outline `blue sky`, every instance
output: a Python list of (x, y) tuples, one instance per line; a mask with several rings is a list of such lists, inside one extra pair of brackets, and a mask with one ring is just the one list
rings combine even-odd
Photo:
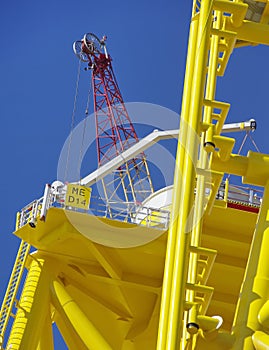
[[(42, 196), (44, 185), (56, 179), (58, 158), (62, 147), (69, 133), (74, 98), (78, 61), (72, 50), (73, 41), (80, 39), (86, 32), (92, 32), (101, 37), (105, 33), (108, 37), (107, 46), (112, 57), (114, 70), (124, 98), (126, 102), (148, 102), (166, 107), (176, 112), (180, 111), (191, 6), (191, 2), (176, 0), (139, 0), (134, 2), (114, 1), (61, 1), (15, 0), (2, 4), (0, 14), (1, 63), (0, 68), (0, 113), (2, 122), (0, 144), (2, 168), (0, 186), (1, 199), (0, 206), (0, 245), (1, 249), (0, 272), (0, 298), (2, 299), (19, 243), (17, 238), (12, 235), (16, 212), (32, 200)], [(269, 124), (267, 109), (269, 72), (268, 68), (269, 48), (264, 46), (237, 48), (233, 53), (224, 78), (218, 79), (217, 98), (232, 104), (228, 118), (229, 122), (256, 118), (259, 128), (253, 136), (262, 152), (268, 152), (267, 135)], [(78, 115), (76, 122), (82, 121), (83, 115)], [(238, 135), (238, 140), (242, 139), (244, 135)], [(85, 77), (85, 89), (87, 85)]]

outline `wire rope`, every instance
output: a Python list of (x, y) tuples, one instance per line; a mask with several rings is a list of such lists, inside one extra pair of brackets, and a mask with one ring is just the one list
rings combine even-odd
[(249, 131), (247, 131), (245, 135), (238, 151), (238, 155), (240, 155), (240, 154), (247, 139), (249, 135)]
[(78, 170), (77, 168), (79, 179), (80, 184), (81, 182), (81, 176), (80, 172), (82, 160), (83, 151), (85, 136), (86, 129), (87, 125), (87, 121), (89, 112), (90, 98), (91, 96), (92, 86), (90, 83), (90, 88), (89, 88), (87, 100), (85, 112), (85, 116), (83, 124), (83, 128), (81, 144), (79, 156), (78, 163)]
[[(239, 155), (240, 155), (245, 144), (248, 137), (249, 137), (249, 138), (254, 146), (256, 150), (256, 151), (260, 153), (260, 151), (252, 136), (251, 135), (250, 131), (246, 131), (246, 133), (241, 144), (237, 153)], [(227, 177), (229, 179), (231, 175), (230, 173)]]
[[(239, 156), (242, 151), (244, 144), (245, 144), (249, 134), (249, 131), (246, 131), (246, 134), (245, 134), (240, 146), (238, 151), (237, 153)], [(227, 179), (229, 180), (231, 176), (231, 174), (228, 174)]]
[(71, 119), (71, 123), (69, 140), (67, 154), (66, 164), (64, 176), (64, 182), (66, 182), (67, 178), (67, 173), (69, 164), (70, 156), (71, 145), (72, 141), (73, 133), (75, 122), (75, 116), (77, 100), (78, 92), (79, 88), (79, 84), (81, 67), (81, 60), (78, 60), (78, 66), (77, 75), (75, 93), (73, 107), (72, 115)]
[(252, 136), (250, 135), (252, 134), (249, 134), (250, 140), (251, 138), (252, 143), (257, 151), (257, 152), (261, 153), (259, 149)]

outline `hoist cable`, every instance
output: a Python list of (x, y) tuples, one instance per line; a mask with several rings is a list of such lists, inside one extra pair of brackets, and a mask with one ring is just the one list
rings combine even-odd
[(67, 174), (69, 163), (70, 153), (72, 140), (74, 127), (75, 123), (75, 117), (76, 107), (78, 92), (80, 76), (81, 64), (81, 60), (79, 60), (78, 67), (75, 92), (73, 107), (73, 110), (71, 120), (71, 127), (68, 146), (66, 164), (64, 178), (64, 182), (66, 182), (67, 178)]
[(82, 155), (84, 144), (85, 135), (87, 124), (87, 120), (89, 112), (89, 107), (91, 95), (92, 86), (91, 84), (88, 93), (87, 102), (85, 112), (85, 116), (83, 124), (83, 128), (81, 144), (79, 157), (78, 162), (78, 175), (81, 182), (81, 176), (80, 172), (82, 161)]
[[(260, 151), (252, 136), (251, 135), (250, 131), (247, 131), (242, 142), (237, 154), (240, 155), (240, 154), (245, 143), (248, 137), (249, 137), (256, 150), (256, 151), (260, 153)], [(226, 177), (229, 179), (231, 174), (230, 174)]]
[(240, 155), (241, 152), (246, 141), (248, 136), (249, 136), (249, 131), (247, 131), (242, 142), (240, 147), (238, 151), (238, 155)]
[(254, 140), (251, 135), (251, 133), (249, 136), (253, 144), (257, 151), (257, 152), (261, 153)]
[[(239, 156), (241, 152), (245, 143), (246, 143), (247, 138), (249, 135), (249, 131), (246, 131), (246, 133), (241, 144), (237, 153)], [(228, 174), (227, 179), (229, 179), (231, 175), (232, 174)]]

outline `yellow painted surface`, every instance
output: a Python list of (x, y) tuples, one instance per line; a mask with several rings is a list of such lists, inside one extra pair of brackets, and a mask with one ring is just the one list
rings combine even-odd
[[(128, 223), (115, 221), (69, 210), (49, 208), (44, 222), (39, 220), (31, 227), (27, 224), (14, 233), (37, 249), (27, 261), (28, 275), (8, 343), (7, 349), (29, 350), (53, 348), (50, 323), (55, 322), (70, 350), (96, 349), (135, 350), (268, 350), (269, 271), (268, 257), (269, 155), (250, 152), (245, 157), (233, 154), (234, 139), (224, 137), (219, 133), (229, 110), (229, 104), (215, 100), (216, 76), (223, 75), (232, 51), (243, 39), (248, 43), (269, 44), (269, 27), (264, 21), (268, 13), (261, 16), (262, 23), (251, 22), (245, 19), (248, 4), (221, 0), (194, 1), (190, 30), (190, 36), (182, 107), (179, 140), (174, 181), (174, 191), (169, 232)], [(225, 201), (218, 201), (215, 197), (224, 172), (241, 176), (244, 183), (267, 187), (259, 215), (249, 212), (247, 207), (243, 210), (229, 208), (227, 190), (225, 194)], [(77, 185), (69, 185), (64, 207), (88, 209), (91, 190)], [(206, 207), (204, 190), (204, 186), (209, 186), (208, 202)], [(190, 213), (194, 207), (194, 223)]]
[[(19, 237), (25, 239), (39, 251), (34, 255), (48, 262), (53, 261), (53, 269), (54, 273), (66, 287), (68, 294), (103, 337), (112, 349), (127, 349), (152, 350), (156, 349), (160, 304), (167, 239), (167, 231), (155, 236), (153, 240), (145, 244), (134, 247), (124, 248), (109, 247), (93, 242), (82, 234), (70, 222), (63, 209), (51, 208), (48, 213), (46, 223), (38, 220), (35, 230), (27, 225), (15, 232)], [(212, 315), (221, 315), (224, 319), (223, 330), (229, 330), (234, 316), (240, 284), (242, 280), (257, 215), (221, 206), (216, 204), (212, 210), (211, 215), (204, 218), (202, 241), (202, 246), (219, 251), (206, 284), (214, 288), (214, 293), (207, 314)], [(105, 219), (108, 230), (104, 231), (103, 223), (104, 219), (100, 220), (86, 214), (73, 213), (74, 218), (92, 227), (96, 235), (107, 235), (107, 242), (114, 231), (122, 230), (121, 234), (113, 238), (120, 240), (124, 237), (126, 241), (133, 239), (137, 232), (147, 235), (151, 235), (159, 231), (151, 228), (139, 227), (139, 231), (132, 231), (129, 227), (134, 225)], [(80, 338), (74, 338), (76, 333), (60, 305), (55, 304), (52, 297), (51, 302), (57, 310), (56, 323), (62, 331), (71, 349), (87, 349)], [(72, 339), (68, 339), (68, 334), (73, 334)]]
[(72, 184), (68, 184), (67, 186), (67, 190), (64, 204), (68, 207), (68, 206), (87, 210), (89, 207), (91, 191), (91, 188), (90, 188), (83, 186)]

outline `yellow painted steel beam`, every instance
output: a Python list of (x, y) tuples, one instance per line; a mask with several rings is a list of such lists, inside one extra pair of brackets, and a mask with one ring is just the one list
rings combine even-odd
[(218, 154), (219, 158), (223, 161), (225, 161), (229, 159), (233, 149), (235, 142), (236, 141), (232, 138), (229, 138), (224, 136), (216, 135), (213, 136), (213, 141), (216, 146), (219, 150), (218, 149)]
[(250, 21), (244, 20), (241, 26), (239, 27), (234, 27), (232, 23), (230, 23), (232, 22), (227, 20), (227, 22), (225, 30), (232, 32), (236, 32), (236, 35), (237, 39), (252, 43), (259, 44), (269, 45), (269, 25), (267, 24), (263, 24)]
[[(212, 123), (213, 105), (212, 101), (214, 100), (216, 85), (216, 77), (218, 64), (219, 48), (219, 36), (212, 36), (210, 43), (209, 57), (208, 72), (206, 82), (205, 100), (209, 102), (204, 108), (203, 123), (208, 124), (209, 127), (201, 138), (201, 143), (200, 158), (198, 164), (201, 169), (208, 169), (208, 154), (206, 150), (208, 144), (214, 151), (213, 138), (215, 128)], [(208, 176), (204, 176), (203, 171), (201, 175), (198, 172), (197, 179), (196, 192), (194, 210), (193, 229), (191, 235), (191, 243), (190, 258), (188, 270), (188, 276), (187, 280), (189, 284), (195, 285), (197, 283), (198, 255), (193, 250), (198, 249), (201, 241), (201, 236), (203, 217), (206, 203), (205, 198), (205, 189)], [(202, 308), (199, 303), (194, 303), (195, 300), (195, 290), (188, 289), (186, 295), (186, 301), (195, 305), (187, 312), (189, 316), (186, 316), (188, 330), (192, 338), (192, 333), (197, 333), (199, 327), (201, 327), (199, 318)], [(219, 29), (221, 17), (220, 12), (214, 12), (215, 21), (212, 26)], [(188, 337), (186, 333), (183, 337), (181, 347), (185, 348), (184, 343), (186, 344)], [(211, 191), (211, 201), (213, 204), (214, 191)], [(213, 182), (211, 178), (209, 182)]]
[(225, 161), (225, 162), (220, 159), (217, 153), (213, 153), (212, 159), (211, 162), (211, 166), (212, 170), (222, 172), (226, 172), (228, 168), (229, 169), (229, 173), (232, 174), (240, 176), (244, 176), (246, 174), (248, 165), (248, 159), (247, 157), (234, 154), (231, 154), (229, 160)]
[(50, 308), (48, 308), (46, 317), (43, 328), (40, 334), (40, 337), (38, 345), (37, 350), (53, 350), (54, 348), (53, 334), (52, 325), (52, 320), (50, 314)]
[(179, 209), (179, 202), (181, 194), (180, 189), (182, 185), (182, 175), (185, 155), (184, 150), (186, 143), (188, 126), (187, 121), (189, 115), (190, 105), (190, 99), (192, 88), (192, 81), (195, 62), (195, 57), (198, 26), (198, 20), (195, 19), (191, 21), (190, 29), (188, 51), (186, 66), (184, 86), (181, 115), (180, 131), (178, 141), (176, 162), (174, 180), (174, 191), (172, 200), (171, 223), (171, 227), (168, 233), (168, 237), (166, 253), (165, 268), (164, 272), (162, 293), (158, 333), (157, 350), (166, 350), (166, 345), (168, 330), (168, 320), (172, 281), (174, 257), (174, 249), (176, 242), (176, 225), (175, 227)]
[[(126, 300), (121, 300), (120, 298), (116, 301), (121, 301), (116, 305), (108, 294), (106, 299), (95, 292), (97, 291), (93, 291), (91, 287), (92, 279), (88, 279), (88, 275), (84, 276), (80, 273), (70, 268), (66, 267), (62, 273), (65, 280), (69, 284), (70, 284), (84, 293), (91, 298), (98, 302), (106, 308), (114, 313), (120, 317), (128, 319), (133, 317), (133, 315)], [(104, 281), (98, 281), (101, 282), (101, 288), (103, 288)]]
[(92, 274), (87, 275), (87, 277), (88, 281), (96, 281), (104, 283), (109, 285), (120, 286), (130, 288), (132, 288), (152, 293), (159, 295), (161, 290), (161, 280), (159, 279), (151, 278), (149, 277), (143, 278), (143, 276), (137, 276), (132, 274), (132, 276), (127, 274), (123, 277), (125, 278), (120, 280), (108, 277)]
[(72, 297), (68, 293), (63, 285), (59, 282), (56, 279), (53, 283), (53, 291), (61, 306), (70, 322), (81, 339), (88, 349), (95, 350), (112, 350), (111, 346), (107, 342), (96, 328), (83, 312)]
[(152, 322), (156, 316), (159, 310), (159, 304), (158, 300), (159, 300), (157, 296), (155, 296), (155, 300), (154, 300), (152, 308), (152, 312), (148, 314), (148, 316), (133, 321), (131, 326), (125, 338), (127, 340), (132, 340), (143, 333), (144, 332), (150, 327), (150, 322)]
[(254, 346), (256, 350), (268, 350), (269, 348), (269, 335), (266, 333), (261, 331), (257, 331), (253, 334), (252, 338)]
[[(214, 100), (216, 87), (216, 77), (218, 65), (219, 40), (219, 37), (213, 34), (211, 37), (210, 45), (209, 58), (208, 71), (206, 89), (205, 96), (205, 100), (211, 101), (205, 106), (203, 122), (210, 124), (209, 130), (206, 131), (205, 140), (204, 139), (205, 144), (208, 143), (214, 143), (212, 138), (213, 134), (212, 115), (214, 105), (209, 103)], [(221, 18), (219, 10), (218, 12), (214, 12), (215, 20), (212, 26), (217, 29), (220, 27), (220, 22)], [(206, 157), (203, 162), (204, 168), (205, 166)]]
[(208, 332), (200, 332), (198, 335), (196, 344), (196, 348), (200, 350), (227, 350), (231, 349), (232, 346), (234, 341), (234, 337), (230, 334), (227, 332), (220, 332), (216, 331)]
[[(213, 121), (211, 120), (216, 120), (217, 122), (215, 126), (215, 132), (216, 134), (220, 134), (222, 130), (224, 124), (230, 108), (230, 104), (228, 103), (214, 100), (213, 97), (210, 99), (204, 99), (204, 104), (206, 108), (210, 108), (209, 111), (211, 111), (211, 119), (209, 114), (206, 111), (205, 118), (205, 122), (209, 124)], [(210, 67), (209, 66), (209, 70), (212, 70), (211, 74), (216, 74), (216, 72), (215, 72), (217, 68), (215, 64), (214, 65), (214, 69)], [(215, 41), (218, 41), (218, 36), (216, 35), (211, 36), (213, 37)], [(217, 115), (214, 111), (216, 109), (221, 111)]]
[(265, 303), (268, 301), (269, 293), (269, 268), (268, 257), (269, 235), (268, 218), (269, 220), (269, 180), (268, 180), (265, 187), (264, 195), (254, 235), (250, 253), (241, 290), (234, 322), (233, 330), (236, 340), (233, 349), (251, 350), (253, 347), (252, 335), (257, 331), (261, 330), (261, 325), (258, 318), (260, 311)]
[(221, 39), (225, 48), (222, 52), (223, 54), (221, 58), (219, 57), (218, 76), (223, 76), (225, 72), (229, 59), (231, 55), (236, 44), (236, 39), (235, 37), (227, 39), (228, 38), (222, 37), (220, 36)]
[(113, 278), (120, 279), (122, 274), (122, 269), (114, 260), (109, 253), (107, 249), (100, 245), (89, 241), (89, 248), (91, 252), (95, 257), (97, 260), (109, 275)]
[[(222, 161), (217, 153), (214, 153), (211, 162), (211, 168), (216, 171), (225, 172), (229, 169), (229, 173), (243, 177), (243, 182), (246, 183), (258, 186), (265, 186), (269, 177), (269, 155), (255, 152), (249, 151), (247, 156), (242, 156), (231, 154), (228, 160)], [(224, 143), (222, 148), (225, 148)]]
[(246, 173), (244, 177), (243, 178), (243, 182), (259, 186), (265, 186), (267, 183), (269, 176), (269, 155), (255, 152), (249, 151), (247, 155), (248, 161), (248, 165)]
[(269, 327), (269, 300), (267, 300), (260, 310), (258, 316), (259, 323), (266, 329), (268, 329)]
[[(169, 233), (175, 243), (173, 250), (174, 259), (166, 264), (170, 263), (168, 270), (169, 275), (167, 278), (170, 282), (168, 293), (169, 309), (166, 308), (167, 323), (164, 333), (165, 340), (161, 347), (158, 343), (158, 349), (178, 349), (182, 331), (182, 324), (183, 308), (185, 300), (185, 290), (187, 275), (187, 271), (189, 252), (188, 248), (190, 243), (190, 233), (192, 223), (190, 217), (191, 209), (193, 205), (194, 198), (193, 194), (195, 185), (196, 169), (195, 170), (198, 154), (200, 123), (201, 123), (203, 100), (203, 94), (207, 69), (206, 66), (209, 43), (209, 35), (211, 24), (211, 20), (207, 20), (211, 17), (212, 3), (210, 0), (205, 0), (201, 4), (198, 27), (198, 34), (195, 54), (195, 64), (192, 77), (192, 90), (190, 96), (186, 96), (189, 101), (189, 116), (181, 114), (187, 123), (180, 126), (182, 133), (186, 132), (187, 137), (185, 148), (178, 149), (177, 159), (184, 158), (184, 163), (183, 172), (176, 176), (182, 176), (182, 182), (175, 182), (174, 188), (175, 200), (172, 207), (172, 216), (174, 220), (171, 225)], [(178, 168), (174, 171), (178, 172)]]
[(233, 24), (235, 27), (239, 27), (242, 23), (246, 15), (248, 7), (248, 4), (242, 2), (236, 1), (219, 0), (215, 0), (213, 4), (214, 11), (215, 10), (220, 11), (232, 14), (231, 20)]
[(216, 172), (212, 173), (212, 177), (211, 179), (212, 183), (210, 185), (211, 189), (209, 199), (208, 197), (208, 202), (206, 206), (206, 211), (204, 212), (208, 215), (210, 215), (212, 208), (216, 199), (216, 196), (222, 181), (223, 175), (223, 173), (219, 173)]
[(53, 267), (42, 259), (33, 259), (29, 270), (23, 291), (18, 306), (17, 312), (7, 345), (7, 349), (18, 350), (36, 350), (46, 319), (48, 313), (50, 297), (49, 287), (53, 273)]
[(56, 309), (54, 312), (54, 317), (53, 319), (57, 326), (69, 350), (89, 350), (79, 337), (72, 326), (64, 312), (59, 305), (57, 305), (57, 302), (54, 297), (53, 299), (53, 304), (54, 302), (57, 306), (57, 311)]

